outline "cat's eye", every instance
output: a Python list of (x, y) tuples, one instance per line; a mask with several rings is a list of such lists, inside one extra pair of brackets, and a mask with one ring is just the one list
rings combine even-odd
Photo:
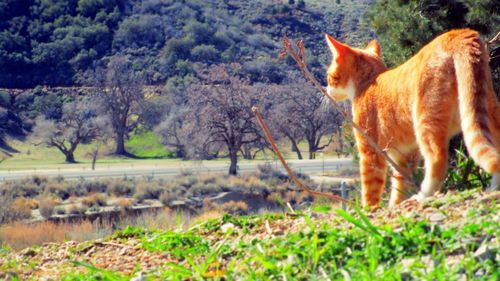
[(340, 76), (338, 75), (332, 75), (331, 78), (332, 83), (336, 84), (337, 83), (340, 81)]

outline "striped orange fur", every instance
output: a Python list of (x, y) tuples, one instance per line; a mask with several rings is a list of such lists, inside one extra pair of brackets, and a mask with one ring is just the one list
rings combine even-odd
[[(460, 131), (464, 132), (465, 143), (470, 154), (481, 167), (493, 175), (491, 188), (498, 189), (500, 185), (500, 106), (493, 89), (488, 53), (477, 32), (469, 29), (451, 30), (439, 36), (421, 49), (415, 56), (396, 68), (388, 70), (380, 56), (380, 45), (374, 40), (364, 49), (354, 48), (339, 42), (327, 34), (326, 39), (333, 56), (332, 62), (327, 71), (328, 93), (337, 101), (352, 99), (353, 120), (361, 127), (399, 164), (409, 172), (418, 166), (419, 156), (423, 156), (425, 167), (425, 176), (417, 197), (421, 199), (431, 196), (439, 189), (445, 177), (448, 163), (448, 147), (449, 139)], [(355, 132), (360, 159), (362, 190), (362, 201), (364, 205), (377, 206), (380, 202), (385, 185), (387, 164), (384, 158), (375, 151), (359, 133)], [(393, 170), (390, 206), (394, 205), (405, 199), (408, 187), (401, 175)]]

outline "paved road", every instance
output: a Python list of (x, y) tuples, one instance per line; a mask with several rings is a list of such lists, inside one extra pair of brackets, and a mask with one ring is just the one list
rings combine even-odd
[[(195, 173), (227, 173), (228, 169), (228, 164), (215, 163), (207, 161), (202, 162), (183, 162), (178, 166), (168, 166), (164, 167), (156, 166), (140, 166), (136, 167), (132, 166), (124, 167), (100, 167), (93, 171), (89, 169), (77, 169), (45, 170), (39, 169), (35, 170), (17, 171), (0, 171), (0, 181), (20, 179), (34, 175), (41, 175), (49, 177), (53, 177), (62, 176), (66, 179), (77, 179), (84, 178), (88, 179), (95, 178), (118, 177), (139, 177), (143, 176), (166, 177), (178, 175), (185, 171), (189, 171)], [(352, 166), (352, 159), (319, 159), (317, 160), (292, 160), (288, 162), (291, 168), (298, 172), (307, 173), (313, 173), (333, 171), (343, 167), (348, 167)], [(256, 171), (259, 164), (266, 163), (263, 161), (256, 161), (239, 164), (239, 172), (242, 173)], [(278, 162), (269, 162), (272, 166), (284, 171), (284, 170)]]

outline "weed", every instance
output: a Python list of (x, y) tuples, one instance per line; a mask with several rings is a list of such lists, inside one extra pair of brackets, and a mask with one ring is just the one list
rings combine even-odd
[(171, 231), (153, 233), (152, 235), (143, 237), (142, 242), (142, 247), (149, 251), (161, 251), (168, 252), (176, 257), (183, 258), (204, 254), (209, 251), (209, 243), (201, 237), (188, 232), (184, 233), (180, 233)]

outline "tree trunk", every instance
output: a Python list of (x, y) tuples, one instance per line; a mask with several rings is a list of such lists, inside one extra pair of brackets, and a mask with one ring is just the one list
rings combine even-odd
[(70, 163), (71, 164), (76, 163), (74, 156), (74, 155), (73, 151), (68, 151), (64, 153), (65, 155), (65, 161), (66, 163)]
[(230, 151), (229, 156), (230, 156), (230, 160), (229, 175), (237, 175), (237, 151)]
[(251, 160), (253, 159), (252, 156), (251, 150), (249, 145), (243, 145), (241, 151), (243, 158), (247, 160)]
[(303, 157), (301, 153), (295, 140), (291, 139), (292, 147), (292, 151), (296, 152), (297, 154), (298, 159), (301, 160), (303, 159)]
[(127, 155), (124, 144), (124, 132), (117, 132), (115, 137), (116, 147), (115, 154), (120, 155)]
[(309, 147), (309, 159), (315, 159), (316, 146), (315, 148), (310, 142)]

